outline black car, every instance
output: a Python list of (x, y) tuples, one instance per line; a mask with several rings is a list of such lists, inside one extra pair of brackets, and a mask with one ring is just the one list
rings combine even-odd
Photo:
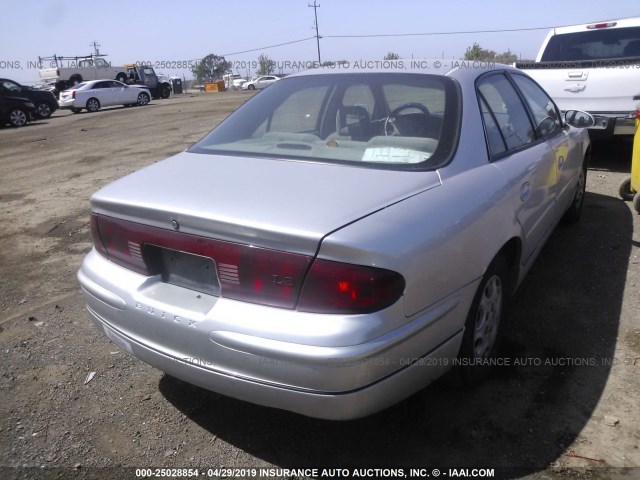
[(59, 108), (57, 101), (53, 93), (47, 90), (40, 90), (30, 87), (21, 85), (12, 80), (6, 79), (0, 79), (0, 90), (5, 95), (16, 97), (20, 97), (29, 99), (35, 105), (37, 118), (49, 118), (53, 112)]
[(1, 88), (0, 90), (0, 126), (3, 126), (8, 123), (14, 127), (24, 126), (36, 116), (36, 109), (34, 103), (29, 99), (6, 94)]

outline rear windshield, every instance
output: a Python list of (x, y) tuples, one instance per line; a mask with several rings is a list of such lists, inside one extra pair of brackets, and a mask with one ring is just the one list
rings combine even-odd
[(603, 60), (640, 57), (640, 27), (629, 27), (627, 28), (610, 28), (586, 30), (581, 32), (554, 35), (549, 41), (540, 61), (568, 61)]
[(87, 86), (88, 84), (88, 82), (81, 82), (77, 84), (69, 87), (65, 90), (76, 90), (81, 89)]
[(452, 78), (422, 74), (386, 73), (344, 73), (289, 77), (274, 83), (251, 99), (188, 151), (195, 153), (310, 160), (331, 163), (345, 163), (376, 168), (409, 169), (428, 169), (437, 168), (447, 162), (457, 142), (460, 117), (459, 87)]

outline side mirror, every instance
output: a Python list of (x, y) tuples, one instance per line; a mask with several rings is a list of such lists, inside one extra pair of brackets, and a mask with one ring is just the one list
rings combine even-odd
[(587, 128), (595, 126), (595, 120), (593, 116), (586, 112), (577, 110), (567, 110), (564, 115), (564, 119), (565, 123), (574, 127), (581, 128)]

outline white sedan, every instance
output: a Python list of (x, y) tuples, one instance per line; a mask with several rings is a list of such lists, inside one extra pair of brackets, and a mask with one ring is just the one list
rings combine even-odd
[(80, 83), (69, 89), (61, 92), (59, 102), (60, 108), (68, 108), (74, 113), (79, 113), (83, 108), (90, 112), (95, 112), (104, 107), (118, 105), (124, 105), (126, 106), (137, 105), (143, 106), (148, 104), (151, 98), (150, 90), (144, 86), (127, 85), (121, 82), (114, 80), (95, 80)]
[(265, 76), (261, 76), (251, 80), (242, 84), (242, 90), (250, 90), (261, 89), (265, 88), (275, 82), (281, 79), (280, 78), (272, 75)]

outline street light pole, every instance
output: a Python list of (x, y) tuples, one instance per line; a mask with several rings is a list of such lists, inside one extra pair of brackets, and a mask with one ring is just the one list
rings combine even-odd
[(314, 9), (315, 21), (316, 37), (317, 43), (318, 61), (319, 67), (321, 64), (320, 46), (319, 42), (320, 36), (318, 32), (319, 30), (318, 25), (317, 10), (320, 6), (321, 5), (317, 4), (317, 0), (314, 0), (314, 4), (312, 5), (308, 5), (308, 7), (313, 7)]

